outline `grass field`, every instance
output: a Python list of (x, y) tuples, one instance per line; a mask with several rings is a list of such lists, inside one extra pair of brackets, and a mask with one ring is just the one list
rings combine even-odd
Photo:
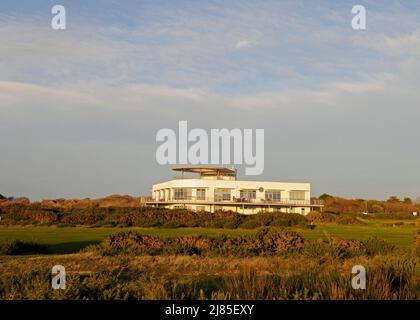
[(298, 232), (307, 240), (315, 240), (321, 238), (325, 238), (329, 236), (333, 236), (348, 239), (364, 240), (374, 236), (387, 241), (399, 247), (407, 247), (412, 245), (416, 228), (415, 226), (408, 225), (404, 226), (392, 227), (392, 223), (390, 226), (383, 226), (382, 223), (377, 223), (373, 222), (366, 225), (344, 225), (330, 224), (318, 225), (314, 230), (302, 230)]
[[(81, 249), (89, 245), (98, 243), (106, 236), (131, 229), (143, 234), (170, 237), (189, 235), (205, 235), (213, 237), (217, 237), (223, 234), (230, 235), (238, 235), (253, 234), (257, 230), (239, 229), (195, 228), (176, 228), (172, 229), (156, 228), (108, 228), (70, 227), (58, 228), (60, 227), (0, 227), (0, 240), (9, 239), (14, 239), (39, 242), (48, 245), (49, 250), (53, 253), (61, 254), (78, 252)], [(412, 223), (406, 223), (400, 226), (391, 227), (397, 221), (389, 220), (383, 220), (377, 221), (373, 220), (364, 225), (348, 225), (326, 224), (319, 224), (313, 230), (305, 229), (295, 230), (307, 240), (312, 241), (330, 236), (334, 236), (342, 238), (363, 240), (373, 236), (389, 241), (399, 247), (407, 247), (412, 245), (415, 231), (418, 227)]]
[[(247, 235), (258, 233), (259, 229), (187, 228), (133, 228), (105, 227), (7, 226), (0, 227), (0, 240), (9, 239), (38, 242), (46, 245), (52, 254), (0, 255), (0, 299), (67, 299), (71, 300), (100, 299), (110, 300), (119, 299), (259, 299), (269, 300), (278, 299), (298, 300), (303, 299), (418, 299), (420, 295), (420, 282), (418, 250), (411, 250), (415, 241), (414, 236), (419, 227), (418, 221), (366, 220), (364, 224), (343, 225), (331, 223), (318, 223), (314, 229), (303, 228), (293, 228), (308, 241), (333, 237), (361, 240), (374, 236), (392, 243), (402, 249), (384, 249), (380, 241), (371, 243), (369, 251), (355, 247), (338, 247), (330, 242), (326, 244), (305, 244), (297, 254), (285, 254), (278, 251), (272, 255), (253, 255), (242, 256), (226, 255), (221, 251), (216, 254), (186, 254), (175, 247), (173, 251), (166, 251), (162, 254), (150, 255), (128, 250), (109, 255), (97, 248), (78, 252), (89, 245), (98, 243), (109, 235), (131, 230), (147, 235), (170, 237), (190, 235), (203, 235), (212, 237)], [(51, 285), (51, 267), (58, 264), (66, 267), (66, 290), (52, 290)], [(362, 265), (366, 268), (368, 277), (366, 290), (353, 290), (351, 269), (355, 265)], [(126, 242), (125, 246), (130, 249), (132, 242)], [(164, 248), (171, 245), (167, 240)], [(240, 243), (242, 250), (247, 246)]]

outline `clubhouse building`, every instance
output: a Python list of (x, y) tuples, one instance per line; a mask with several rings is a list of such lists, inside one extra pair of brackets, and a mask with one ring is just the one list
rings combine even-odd
[[(196, 211), (206, 211), (213, 212), (219, 210), (230, 210), (245, 214), (255, 214), (261, 212), (274, 212), (297, 213), (305, 215), (312, 210), (321, 210), (322, 204), (315, 200), (311, 200), (309, 183), (300, 183), (236, 180), (236, 170), (223, 167), (203, 166), (185, 166), (172, 169), (181, 173), (181, 176), (174, 179), (153, 185), (152, 192), (152, 200), (145, 203), (150, 206), (172, 208), (185, 208)], [(187, 177), (187, 175), (195, 174), (195, 177)]]

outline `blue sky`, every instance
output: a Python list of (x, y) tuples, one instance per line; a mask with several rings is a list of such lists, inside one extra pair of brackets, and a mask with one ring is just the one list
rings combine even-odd
[[(191, 128), (264, 128), (266, 139), (265, 170), (260, 179), (299, 181), (311, 181), (315, 194), (326, 192), (348, 197), (383, 198), (392, 195), (416, 197), (420, 195), (420, 182), (418, 139), (420, 59), (420, 3), (411, 1), (263, 1), (59, 1), (67, 9), (67, 30), (57, 31), (50, 28), (52, 1), (1, 1), (0, 6), (0, 131), (3, 140), (0, 161), (0, 194), (28, 196), (34, 199), (62, 197), (97, 197), (109, 194), (148, 194), (152, 183), (171, 177), (170, 168), (159, 166), (155, 160), (157, 130), (165, 127), (176, 128), (179, 120), (187, 120)], [(367, 31), (356, 31), (351, 28), (351, 7), (356, 4), (365, 5), (367, 10)]]

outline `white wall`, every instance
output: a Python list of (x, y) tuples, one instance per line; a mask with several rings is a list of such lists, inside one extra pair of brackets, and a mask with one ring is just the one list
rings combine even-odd
[[(206, 197), (213, 201), (215, 187), (216, 188), (221, 188), (232, 189), (231, 195), (234, 197), (239, 198), (241, 189), (257, 189), (256, 196), (257, 201), (260, 200), (265, 199), (265, 190), (281, 190), (281, 200), (289, 200), (289, 191), (294, 190), (300, 190), (305, 191), (305, 200), (310, 201), (310, 183), (294, 183), (282, 182), (258, 181), (232, 180), (234, 181), (218, 180), (192, 179), (175, 179), (157, 184), (153, 185), (153, 194), (156, 200), (157, 192), (155, 191), (168, 188), (207, 188)], [(262, 187), (264, 190), (262, 193), (257, 190)], [(193, 197), (195, 194), (195, 190), (193, 190)]]

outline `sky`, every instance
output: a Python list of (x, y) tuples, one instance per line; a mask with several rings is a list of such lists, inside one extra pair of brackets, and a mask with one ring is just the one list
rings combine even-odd
[[(25, 196), (35, 200), (47, 198), (95, 198), (113, 194), (149, 195), (152, 184), (174, 177), (170, 165), (160, 166), (155, 159), (157, 146), (156, 133), (163, 128), (177, 129), (179, 120), (187, 120), (190, 128), (265, 129), (265, 167), (262, 175), (250, 177), (244, 175), (243, 167), (239, 166), (239, 177), (243, 179), (310, 182), (313, 196), (325, 193), (351, 198), (387, 199), (390, 195), (420, 197), (420, 127), (420, 1), (243, 1), (117, 1), (58, 1), (1, 0), (0, 5), (0, 194), (8, 196)], [(367, 9), (367, 30), (353, 30), (351, 8), (359, 3)], [(66, 30), (53, 30), (51, 9), (56, 3), (66, 7)]]

